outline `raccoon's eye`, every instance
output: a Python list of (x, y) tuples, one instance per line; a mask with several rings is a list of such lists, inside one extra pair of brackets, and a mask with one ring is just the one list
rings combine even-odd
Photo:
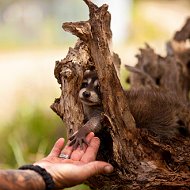
[(83, 82), (81, 86), (81, 88), (84, 88), (88, 86), (88, 83), (87, 82)]

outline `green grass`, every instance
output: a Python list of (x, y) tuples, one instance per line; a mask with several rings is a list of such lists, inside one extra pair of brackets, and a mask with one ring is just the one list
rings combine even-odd
[(29, 163), (33, 163), (35, 160), (39, 159), (48, 154), (58, 137), (65, 137), (65, 129), (61, 120), (58, 116), (57, 116), (50, 110), (46, 111), (36, 104), (37, 105), (32, 105), (28, 104), (28, 106), (24, 106), (20, 107), (16, 113), (9, 122), (5, 123), (0, 129), (0, 133), (1, 145), (0, 154), (1, 168), (9, 168), (7, 167), (15, 168), (23, 164)]
[[(25, 164), (33, 163), (37, 160), (39, 160), (48, 154), (56, 140), (60, 137), (66, 137), (66, 131), (62, 121), (57, 115), (50, 110), (50, 108), (45, 109), (39, 102), (32, 106), (30, 102), (23, 102), (18, 109), (14, 116), (11, 118), (9, 122), (3, 124), (0, 129), (0, 141), (1, 145), (0, 154), (0, 168), (5, 169), (13, 169)], [(82, 184), (71, 188), (66, 188), (69, 190), (91, 190), (88, 186)]]
[(81, 184), (83, 185), (78, 185), (70, 188), (66, 188), (63, 190), (90, 190), (90, 189), (87, 185)]

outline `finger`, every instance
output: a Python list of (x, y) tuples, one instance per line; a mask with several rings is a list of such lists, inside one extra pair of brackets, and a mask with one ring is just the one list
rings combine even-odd
[(89, 145), (86, 150), (85, 155), (84, 153), (81, 159), (81, 161), (86, 162), (90, 162), (95, 160), (96, 158), (97, 153), (100, 145), (100, 139), (98, 137), (94, 137), (89, 144)]
[(74, 147), (70, 146), (70, 141), (68, 141), (66, 145), (61, 152), (61, 154), (64, 154), (69, 156), (70, 159), (70, 156), (73, 150), (73, 148)]
[[(108, 163), (101, 161), (94, 161), (92, 162), (84, 164), (74, 165), (73, 164), (72, 179), (72, 180), (68, 186), (71, 186), (79, 184), (83, 182), (90, 177), (91, 177), (97, 174), (107, 174), (112, 172), (113, 170), (113, 166)], [(71, 172), (71, 168), (70, 165), (66, 165), (68, 166), (68, 173), (69, 171), (68, 177)], [(65, 180), (64, 182), (66, 182)], [(74, 176), (76, 177), (73, 177)]]
[(64, 145), (64, 140), (65, 142), (64, 138), (59, 138), (54, 145), (49, 155), (47, 156), (58, 157), (61, 152)]
[(100, 161), (94, 161), (92, 162), (91, 162), (87, 164), (83, 165), (83, 174), (86, 178), (86, 179), (94, 175), (99, 174), (107, 174), (113, 172), (114, 169), (112, 165), (106, 162)]
[(92, 132), (90, 132), (86, 137), (85, 141), (84, 141), (87, 146), (89, 143), (90, 143), (94, 136), (94, 133)]
[[(72, 160), (77, 161), (81, 160), (82, 156), (85, 154), (87, 147), (86, 143), (85, 145), (83, 142), (83, 146), (82, 150), (80, 146), (79, 145), (77, 149), (72, 152), (71, 157)], [(94, 136), (94, 133), (92, 132), (88, 134), (86, 138), (86, 140), (87, 144), (91, 144), (90, 143)]]
[(83, 144), (88, 146), (90, 141), (91, 140), (87, 141), (87, 139), (82, 139), (82, 141), (80, 145), (80, 148), (83, 149)]

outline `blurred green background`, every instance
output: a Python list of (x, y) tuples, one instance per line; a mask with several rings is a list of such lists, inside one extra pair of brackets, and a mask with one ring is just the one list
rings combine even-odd
[[(69, 46), (74, 46), (76, 38), (62, 30), (62, 23), (68, 21), (73, 21), (88, 20), (88, 9), (82, 0), (44, 0), (40, 1), (36, 0), (0, 0), (0, 98), (0, 141), (1, 145), (0, 152), (0, 168), (16, 168), (21, 165), (27, 163), (32, 163), (37, 160), (48, 154), (53, 144), (58, 137), (65, 137), (65, 128), (63, 123), (59, 117), (49, 108), (55, 98), (60, 97), (60, 92), (59, 85), (54, 77), (54, 69), (55, 61), (63, 59), (68, 51)], [(143, 47), (145, 42), (149, 43), (158, 53), (164, 55), (164, 43), (171, 38), (176, 30), (180, 29), (189, 15), (190, 17), (190, 0), (184, 0), (94, 0), (97, 4), (108, 3), (112, 14), (113, 48), (120, 56), (123, 64), (135, 65), (136, 61), (135, 55), (138, 53), (138, 48)], [(127, 73), (123, 68), (121, 74), (121, 81), (124, 87)], [(79, 186), (71, 189), (89, 189), (88, 188)]]

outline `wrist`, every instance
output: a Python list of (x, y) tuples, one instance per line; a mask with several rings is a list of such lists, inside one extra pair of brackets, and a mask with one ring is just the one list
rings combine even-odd
[(55, 184), (51, 175), (51, 174), (46, 171), (47, 170), (43, 168), (38, 165), (25, 165), (23, 166), (22, 166), (18, 169), (23, 170), (32, 170), (32, 171), (37, 173), (40, 177), (41, 175), (41, 179), (43, 179), (43, 184), (45, 184), (44, 186), (46, 187), (42, 189), (49, 190), (53, 190), (55, 188)]
[[(38, 162), (36, 162), (32, 165), (37, 165), (41, 167), (46, 169), (46, 171), (50, 173), (52, 177), (55, 184), (55, 189), (62, 189), (66, 188), (71, 187), (71, 185), (67, 183), (67, 179), (66, 177), (67, 175), (64, 175), (64, 172), (63, 170), (62, 173), (58, 172), (60, 170), (60, 166), (57, 166), (56, 164), (52, 166), (53, 165), (47, 164), (48, 163), (42, 161), (42, 162), (40, 161)], [(63, 178), (63, 174), (65, 177), (66, 178)]]
[[(34, 180), (33, 187), (30, 188), (32, 189), (39, 190), (43, 189), (41, 190), (45, 190), (46, 189), (46, 185), (41, 175), (36, 172), (32, 170), (20, 170), (19, 168), (20, 172), (22, 172), (29, 176), (32, 176), (32, 180)], [(26, 189), (30, 189), (29, 187)]]
[(45, 168), (51, 175), (55, 184), (55, 189), (62, 189), (70, 187), (66, 182), (67, 181), (63, 176), (62, 174), (64, 174), (64, 172), (60, 173), (58, 172), (59, 168), (59, 167), (56, 166), (52, 167), (51, 166), (49, 167), (42, 164), (40, 164), (40, 166)]

